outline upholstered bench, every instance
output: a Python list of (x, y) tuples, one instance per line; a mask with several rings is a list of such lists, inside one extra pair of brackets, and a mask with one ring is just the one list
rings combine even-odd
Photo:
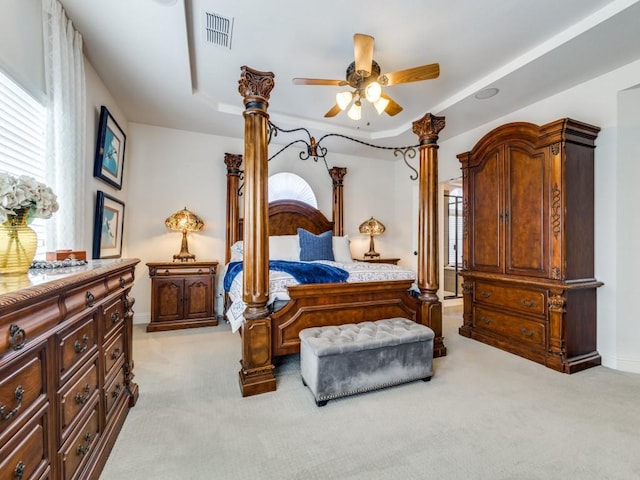
[(301, 341), (300, 352), (301, 372), (303, 383), (309, 387), (313, 394), (317, 405), (322, 407), (331, 399), (364, 392), (421, 379), (427, 382), (432, 376), (433, 343), (434, 333), (430, 328), (404, 318), (392, 318), (377, 321), (337, 326), (315, 327), (302, 330), (299, 335)]

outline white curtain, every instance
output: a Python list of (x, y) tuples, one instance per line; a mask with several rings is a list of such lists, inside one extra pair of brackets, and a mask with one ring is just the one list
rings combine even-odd
[(57, 195), (60, 208), (47, 223), (47, 250), (64, 249), (87, 250), (87, 246), (83, 244), (85, 224), (85, 202), (84, 185), (85, 181), (86, 95), (82, 36), (75, 29), (70, 19), (68, 19), (61, 3), (57, 0), (42, 0), (46, 87), (48, 100), (47, 110), (48, 114), (46, 152), (46, 169), (47, 183)]

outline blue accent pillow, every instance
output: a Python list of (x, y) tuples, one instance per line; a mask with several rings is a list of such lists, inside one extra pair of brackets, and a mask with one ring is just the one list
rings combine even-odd
[(327, 260), (334, 261), (333, 248), (333, 231), (328, 231), (318, 235), (317, 235), (298, 227), (297, 231), (298, 231), (300, 250), (300, 260), (304, 261)]

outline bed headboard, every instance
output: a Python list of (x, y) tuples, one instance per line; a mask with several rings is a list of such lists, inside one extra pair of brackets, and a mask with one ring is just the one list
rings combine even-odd
[[(297, 228), (302, 228), (315, 234), (319, 234), (331, 230), (338, 236), (344, 235), (343, 218), (343, 179), (347, 172), (346, 168), (334, 167), (329, 170), (333, 185), (333, 220), (329, 220), (321, 211), (303, 202), (295, 200), (279, 200), (269, 203), (268, 214), (269, 219), (268, 230), (270, 236), (281, 235), (297, 235)], [(240, 183), (242, 172), (241, 168), (242, 160), (242, 155), (226, 153), (224, 162), (227, 166), (227, 218), (225, 262), (228, 263), (230, 259), (230, 248), (237, 241), (243, 239), (243, 220), (240, 216), (239, 198), (241, 194), (242, 187)]]

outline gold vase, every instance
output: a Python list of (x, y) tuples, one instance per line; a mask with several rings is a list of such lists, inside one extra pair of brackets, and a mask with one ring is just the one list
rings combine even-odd
[(16, 210), (16, 215), (9, 215), (6, 221), (0, 225), (0, 274), (22, 274), (27, 273), (35, 255), (37, 246), (37, 236), (34, 230), (27, 225), (27, 217), (28, 209)]

